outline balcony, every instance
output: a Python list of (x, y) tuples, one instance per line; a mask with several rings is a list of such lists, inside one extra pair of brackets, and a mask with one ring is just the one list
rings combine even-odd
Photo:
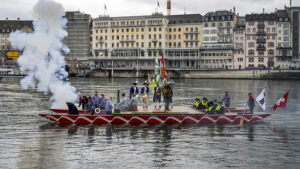
[(258, 46), (257, 47), (258, 52), (260, 50), (261, 50), (265, 51), (266, 49), (266, 47), (262, 45), (260, 45)]
[(119, 40), (121, 41), (119, 42), (134, 42), (136, 40), (133, 38), (125, 38), (127, 39), (123, 38)]
[(187, 39), (184, 39), (185, 42), (198, 42), (199, 40), (199, 38), (191, 38)]
[(154, 38), (150, 41), (154, 42), (158, 42), (158, 39), (156, 38)]
[(104, 40), (103, 39), (99, 39), (98, 42), (100, 43), (104, 43)]
[(266, 39), (264, 38), (262, 39), (257, 39), (257, 43), (266, 43)]
[(257, 34), (259, 36), (265, 36), (266, 34), (266, 32), (264, 31), (258, 31)]
[(199, 34), (199, 30), (187, 30), (189, 31), (185, 31), (184, 34)]
[(258, 28), (260, 28), (264, 29), (265, 28), (265, 24), (263, 23), (258, 23)]

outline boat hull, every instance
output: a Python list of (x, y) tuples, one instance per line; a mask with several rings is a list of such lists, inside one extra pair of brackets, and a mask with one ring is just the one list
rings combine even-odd
[(145, 114), (146, 115), (85, 115), (81, 114), (81, 115), (58, 114), (38, 114), (41, 116), (52, 121), (60, 123), (71, 124), (130, 124), (159, 124), (157, 123), (169, 124), (180, 123), (178, 124), (197, 123), (199, 124), (218, 123), (224, 124), (229, 123), (239, 123), (242, 117), (244, 118), (244, 122), (254, 122), (265, 118), (271, 115), (266, 113), (264, 114), (247, 114), (243, 116), (242, 114), (222, 115), (203, 115), (199, 114), (195, 115), (191, 114), (183, 115), (174, 114), (166, 115), (167, 114), (162, 115), (156, 114), (158, 115), (152, 115), (154, 114), (149, 115)]

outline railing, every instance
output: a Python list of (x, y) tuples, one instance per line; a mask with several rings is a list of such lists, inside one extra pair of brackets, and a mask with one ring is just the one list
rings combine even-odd
[(124, 38), (120, 39), (121, 43), (122, 41), (125, 42), (132, 42), (136, 40), (133, 38), (127, 38), (125, 39)]
[(264, 46), (257, 46), (257, 50), (266, 50), (266, 47)]
[(199, 32), (199, 30), (189, 30), (184, 32), (186, 34), (198, 34)]
[(266, 43), (266, 39), (257, 39), (257, 43)]

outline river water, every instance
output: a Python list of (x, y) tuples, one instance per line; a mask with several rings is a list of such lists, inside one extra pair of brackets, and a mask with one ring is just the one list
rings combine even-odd
[[(174, 104), (179, 105), (192, 104), (194, 97), (206, 97), (210, 99), (221, 99), (225, 91), (230, 91), (232, 106), (243, 107), (247, 99), (248, 92), (253, 92), (256, 97), (262, 89), (266, 88), (267, 109), (272, 115), (265, 120), (252, 124), (245, 124), (242, 128), (235, 124), (219, 125), (215, 124), (207, 125), (140, 125), (136, 126), (126, 125), (63, 125), (54, 123), (41, 118), (37, 114), (47, 112), (51, 104), (49, 97), (32, 90), (25, 91), (20, 89), (19, 78), (3, 78), (0, 82), (0, 168), (98, 168), (214, 168), (260, 168), (285, 169), (299, 168), (300, 152), (300, 86), (299, 81), (225, 80), (212, 80), (200, 79), (196, 80), (182, 79), (175, 79), (174, 98)], [(131, 83), (137, 79), (124, 78), (114, 79), (92, 78), (71, 78), (71, 82), (83, 95), (91, 95), (94, 90), (116, 99), (116, 93), (118, 89), (127, 93)], [(291, 90), (288, 101), (287, 108), (272, 112), (271, 107), (287, 90)], [(262, 111), (257, 104), (255, 111)], [(138, 79), (140, 84), (146, 79)]]

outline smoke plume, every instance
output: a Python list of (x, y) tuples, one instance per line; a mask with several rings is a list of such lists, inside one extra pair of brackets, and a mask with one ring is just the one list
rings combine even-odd
[(30, 33), (17, 31), (10, 34), (9, 40), (13, 48), (23, 51), (22, 55), (17, 60), (18, 63), (22, 72), (27, 72), (28, 76), (21, 80), (21, 87), (24, 89), (35, 88), (40, 92), (47, 94), (51, 93), (52, 97), (50, 99), (54, 104), (51, 106), (64, 105), (66, 101), (74, 102), (78, 97), (76, 90), (69, 82), (63, 80), (67, 78), (68, 74), (65, 70), (65, 62), (64, 57), (60, 51), (69, 52), (69, 49), (61, 41), (68, 35), (65, 29), (67, 21), (64, 17), (65, 13), (62, 5), (51, 0), (39, 0), (37, 4), (34, 6), (33, 11), (35, 19), (33, 22), (34, 32)]

